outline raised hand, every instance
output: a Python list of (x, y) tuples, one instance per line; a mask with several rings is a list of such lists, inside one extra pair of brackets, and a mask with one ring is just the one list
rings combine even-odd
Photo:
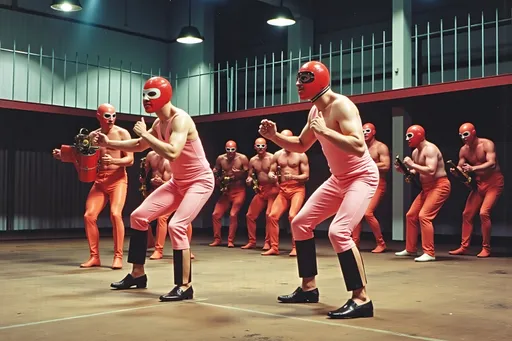
[(275, 136), (277, 132), (277, 128), (276, 124), (272, 121), (265, 119), (261, 121), (259, 128), (259, 133), (264, 137), (270, 140)]
[(61, 150), (59, 149), (53, 149), (52, 154), (55, 159), (60, 160), (61, 160)]

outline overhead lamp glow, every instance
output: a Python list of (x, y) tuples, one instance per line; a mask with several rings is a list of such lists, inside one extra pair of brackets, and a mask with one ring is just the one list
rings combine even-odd
[(82, 7), (79, 1), (80, 0), (53, 0), (52, 3), (51, 8), (58, 11), (67, 12), (73, 12), (82, 10)]
[(188, 44), (197, 44), (203, 42), (204, 38), (201, 36), (199, 31), (196, 27), (192, 26), (187, 26), (182, 28), (178, 37), (177, 40), (179, 43)]
[(283, 2), (281, 0), (281, 5), (274, 13), (273, 17), (268, 20), (267, 21), (268, 24), (273, 26), (277, 26), (281, 27), (288, 26), (295, 24), (296, 22), (290, 9), (282, 5)]

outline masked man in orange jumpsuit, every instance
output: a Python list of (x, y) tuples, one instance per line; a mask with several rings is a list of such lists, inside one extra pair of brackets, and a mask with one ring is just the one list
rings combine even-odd
[(234, 247), (234, 241), (238, 224), (238, 214), (245, 200), (246, 193), (245, 182), (249, 165), (249, 161), (246, 155), (237, 152), (237, 143), (231, 140), (226, 142), (225, 147), (226, 153), (218, 156), (215, 167), (213, 169), (214, 174), (216, 174), (216, 183), (220, 186), (222, 194), (215, 206), (212, 217), (214, 240), (209, 246), (216, 246), (220, 245), (222, 241), (221, 234), (221, 219), (231, 204), (228, 240), (228, 247)]
[(243, 249), (251, 249), (256, 247), (256, 220), (266, 204), (266, 235), (263, 250), (270, 250), (269, 223), (269, 215), (274, 201), (279, 191), (276, 179), (272, 180), (269, 178), (269, 174), (272, 162), (273, 154), (267, 151), (267, 141), (263, 138), (256, 138), (254, 146), (257, 154), (250, 159), (248, 175), (246, 181), (247, 185), (254, 187), (256, 192), (250, 204), (246, 215), (247, 221), (247, 226), (249, 239), (247, 245), (240, 247)]
[[(490, 242), (491, 236), (491, 223), (490, 214), (492, 209), (496, 203), (504, 188), (504, 178), (500, 169), (496, 156), (495, 145), (491, 140), (484, 138), (478, 137), (474, 125), (470, 123), (464, 123), (459, 129), (459, 134), (464, 144), (459, 153), (459, 160), (457, 168), (461, 171), (467, 173), (475, 172), (476, 176), (476, 188), (471, 191), (467, 199), (463, 213), (462, 238), (461, 247), (448, 253), (455, 255), (465, 254), (469, 248), (471, 236), (473, 228), (473, 221), (474, 217), (479, 210), (483, 243), (481, 252), (476, 256), (482, 258), (490, 256), (491, 252)], [(451, 169), (451, 173), (455, 173), (455, 169)]]
[[(290, 207), (288, 216), (290, 223), (295, 217), (301, 208), (304, 202), (306, 193), (305, 184), (309, 179), (309, 163), (307, 155), (304, 153), (291, 152), (282, 148), (274, 154), (272, 161), (271, 172), (269, 172), (269, 179), (278, 181), (280, 189), (279, 193), (272, 206), (269, 216), (269, 223), (270, 249), (262, 253), (262, 255), (279, 255), (279, 220), (284, 212)], [(292, 233), (292, 249), (289, 256), (296, 256), (295, 240)], [(281, 132), (282, 135), (292, 137), (293, 133), (286, 129)]]
[[(146, 176), (150, 179), (138, 179), (143, 183), (148, 183), (149, 188), (146, 188), (146, 196), (165, 183), (171, 180), (172, 176), (170, 161), (162, 157), (154, 151), (150, 151), (145, 158)], [(163, 248), (167, 234), (168, 228), (168, 221), (171, 214), (167, 214), (157, 218), (156, 237), (156, 242), (154, 239), (151, 228), (148, 228), (148, 248), (154, 247), (156, 249), (150, 257), (151, 260), (162, 259), (163, 257)], [(187, 235), (190, 243), (192, 235), (192, 224), (189, 224), (187, 231)], [(191, 259), (195, 258), (191, 252)]]
[[(123, 250), (125, 230), (122, 213), (125, 203), (127, 192), (128, 179), (125, 167), (133, 166), (133, 152), (123, 152), (112, 148), (100, 147), (101, 161), (96, 179), (89, 193), (86, 203), (86, 211), (84, 217), (85, 228), (90, 250), (90, 259), (79, 267), (87, 268), (101, 265), (99, 253), (99, 233), (97, 223), (97, 218), (110, 200), (110, 217), (113, 227), (114, 249), (114, 257), (111, 269), (121, 269), (123, 264)], [(100, 132), (106, 135), (112, 140), (128, 140), (132, 138), (127, 130), (115, 125), (116, 111), (111, 104), (103, 104), (98, 107), (96, 115), (101, 127), (90, 134)], [(53, 152), (55, 158), (60, 159), (60, 150), (56, 148)]]
[[(372, 253), (380, 253), (385, 251), (386, 247), (382, 234), (379, 222), (374, 214), (375, 210), (385, 194), (386, 190), (386, 175), (390, 168), (390, 157), (389, 148), (382, 142), (376, 139), (376, 127), (371, 123), (367, 123), (363, 125), (363, 130), (365, 141), (369, 151), (370, 155), (378, 167), (380, 175), (379, 180), (379, 184), (375, 194), (372, 199), (365, 214), (365, 218), (371, 229), (376, 240), (376, 248), (372, 250)], [(360, 243), (360, 236), (363, 224), (359, 223), (352, 232), (352, 237), (358, 248)]]
[[(419, 257), (414, 260), (418, 262), (426, 262), (435, 260), (434, 240), (434, 230), (433, 221), (448, 198), (451, 191), (451, 184), (448, 179), (442, 154), (436, 145), (426, 140), (425, 129), (418, 125), (413, 125), (407, 129), (406, 138), (410, 147), (415, 148), (412, 153), (412, 158), (405, 157), (403, 162), (408, 169), (414, 174), (419, 173), (422, 190), (415, 199), (406, 215), (406, 249), (400, 252), (395, 253), (396, 256), (410, 256), (417, 253), (418, 226), (421, 230), (422, 247), (424, 253)], [(402, 172), (398, 165), (394, 165), (398, 172)]]

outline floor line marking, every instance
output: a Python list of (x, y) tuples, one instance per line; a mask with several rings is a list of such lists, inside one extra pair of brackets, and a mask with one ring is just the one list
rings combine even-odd
[(316, 320), (305, 318), (289, 316), (275, 313), (272, 313), (256, 310), (216, 304), (203, 302), (191, 302), (192, 303), (196, 303), (196, 304), (209, 306), (232, 310), (257, 314), (269, 316), (273, 317), (277, 317), (300, 321), (303, 322), (315, 323), (320, 324), (338, 327), (351, 328), (353, 329), (391, 335), (420, 340), (427, 341), (446, 341), (448, 340), (433, 338), (425, 337), (402, 333), (386, 330), (373, 328), (357, 326), (334, 322), (318, 320)]
[[(310, 319), (279, 314), (250, 309), (224, 305), (209, 303), (205, 302), (209, 298), (202, 298), (189, 301), (183, 301), (183, 303), (187, 303), (210, 306), (228, 310), (238, 311), (243, 312), (282, 318), (304, 322), (313, 323), (337, 327), (348, 328), (358, 330), (384, 334), (425, 341), (446, 341), (448, 340), (441, 339), (418, 336), (409, 334), (390, 331), (388, 330), (350, 325), (342, 323)], [(153, 308), (156, 307), (169, 307), (169, 305), (160, 303), (146, 306), (122, 309), (101, 312), (54, 319), (31, 322), (4, 326), (0, 326), (0, 330), (4, 330), (58, 322), (80, 319), (127, 312)]]

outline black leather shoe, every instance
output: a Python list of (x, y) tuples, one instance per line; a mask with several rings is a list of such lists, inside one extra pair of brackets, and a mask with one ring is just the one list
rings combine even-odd
[(120, 281), (111, 283), (110, 287), (114, 288), (119, 290), (130, 289), (134, 286), (136, 286), (136, 288), (146, 288), (147, 286), (147, 276), (145, 275), (135, 278), (130, 274), (126, 276)]
[(332, 319), (343, 319), (360, 318), (373, 317), (374, 314), (373, 309), (373, 305), (372, 300), (362, 305), (358, 305), (350, 298), (342, 307), (336, 310), (328, 312), (328, 316)]
[(278, 296), (278, 300), (283, 303), (318, 303), (319, 299), (319, 292), (317, 288), (313, 290), (309, 291), (303, 291), (301, 287), (298, 287), (292, 294), (286, 295)]
[(168, 293), (164, 295), (160, 296), (160, 301), (164, 302), (173, 301), (178, 301), (190, 299), (193, 299), (193, 294), (194, 292), (192, 286), (185, 290), (178, 286), (176, 286)]

